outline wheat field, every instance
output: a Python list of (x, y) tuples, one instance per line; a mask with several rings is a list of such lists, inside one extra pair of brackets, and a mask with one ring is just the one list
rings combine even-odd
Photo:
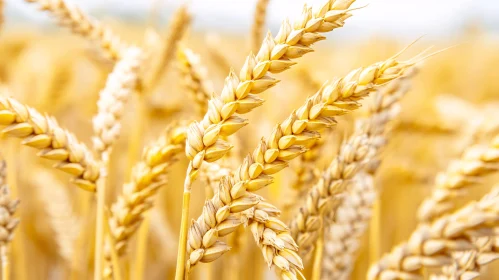
[(349, 21), (371, 6), (362, 6), (354, 0), (326, 0), (304, 8), (288, 19), (271, 19), (282, 22), (274, 32), (269, 31), (269, 0), (252, 0), (250, 30), (236, 34), (219, 31), (201, 32), (193, 27), (195, 1), (186, 1), (173, 12), (165, 25), (156, 21), (154, 7), (145, 24), (125, 19), (110, 21), (92, 15), (70, 0), (24, 0), (24, 7), (43, 15), (50, 28), (11, 23), (6, 17), (8, 1), (0, 0), (2, 12), (0, 23), (0, 124), (2, 133), (0, 151), (0, 239), (1, 279), (134, 279), (383, 279), (497, 279), (499, 270), (499, 200), (496, 172), (499, 168), (499, 40), (472, 21), (451, 38), (413, 38), (410, 42), (386, 36), (351, 41), (335, 39), (335, 29), (348, 30)]

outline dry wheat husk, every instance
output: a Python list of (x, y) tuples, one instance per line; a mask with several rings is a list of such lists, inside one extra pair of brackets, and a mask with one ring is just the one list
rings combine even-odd
[(23, 144), (40, 150), (37, 156), (57, 162), (54, 167), (74, 176), (71, 181), (78, 186), (83, 189), (94, 192), (96, 191), (96, 182), (99, 177), (99, 166), (86, 146), (78, 141), (74, 135), (60, 127), (54, 118), (42, 114), (34, 109), (23, 104), (10, 97), (0, 96), (0, 125), (7, 126), (1, 131), (7, 135), (13, 137), (21, 138)]
[(108, 280), (112, 275), (112, 271), (110, 251), (110, 246), (114, 246), (118, 256), (124, 255), (130, 238), (138, 229), (144, 217), (145, 212), (152, 208), (154, 204), (154, 196), (161, 187), (167, 184), (167, 179), (166, 177), (168, 168), (176, 161), (176, 156), (181, 154), (184, 148), (186, 136), (186, 127), (182, 125), (174, 126), (174, 125), (167, 129), (163, 136), (153, 144), (145, 148), (140, 162), (135, 165), (132, 171), (132, 180), (124, 185), (122, 193), (118, 196), (117, 201), (113, 203), (110, 209), (109, 220), (110, 235), (114, 244), (110, 244), (106, 241), (107, 252), (106, 256), (107, 260), (106, 266), (104, 269), (104, 275)]
[(248, 121), (234, 114), (244, 114), (263, 104), (264, 100), (256, 95), (277, 84), (278, 80), (267, 75), (267, 73), (278, 73), (288, 69), (295, 64), (292, 60), (300, 57), (307, 53), (312, 51), (311, 45), (316, 42), (325, 39), (320, 33), (330, 31), (343, 25), (345, 20), (351, 16), (348, 9), (354, 0), (340, 1), (329, 0), (320, 7), (317, 12), (313, 13), (311, 8), (305, 6), (302, 15), (292, 26), (288, 21), (284, 21), (278, 34), (274, 39), (269, 33), (264, 41), (257, 55), (249, 54), (238, 76), (233, 70), (227, 77), (221, 94), (213, 96), (209, 102), (208, 110), (201, 122), (192, 123), (188, 132), (188, 140), (186, 146), (186, 153), (190, 161), (186, 183), (186, 189), (190, 190), (190, 186), (203, 162), (213, 162), (223, 157), (231, 148), (231, 144), (219, 138), (233, 134), (246, 125)]
[(57, 20), (59, 25), (67, 27), (74, 33), (91, 40), (99, 45), (106, 56), (115, 61), (119, 60), (127, 46), (112, 30), (95, 19), (87, 15), (72, 3), (67, 3), (63, 0), (24, 0), (29, 3), (35, 3), (39, 5), (39, 10), (51, 13)]
[(420, 224), (408, 240), (408, 241), (399, 245), (370, 268), (367, 279), (422, 279), (422, 267), (441, 267), (453, 264), (453, 259), (452, 254), (455, 252), (472, 250), (477, 249), (473, 238), (486, 237), (491, 237), (497, 235), (494, 229), (499, 224), (499, 188), (495, 188), (478, 202), (473, 202), (453, 213), (441, 217), (430, 223)]
[(138, 79), (139, 68), (142, 60), (142, 52), (139, 48), (131, 47), (124, 52), (123, 57), (115, 66), (113, 70), (108, 76), (104, 89), (99, 93), (98, 108), (98, 113), (93, 119), (93, 126), (95, 135), (92, 139), (94, 149), (103, 161), (108, 161), (110, 151), (113, 144), (119, 137), (121, 129), (121, 119), (125, 109), (124, 107), (128, 99), (132, 94), (136, 87)]
[[(394, 59), (390, 59), (384, 62), (377, 63), (366, 68), (360, 68), (351, 72), (345, 77), (327, 84), (317, 93), (306, 101), (304, 105), (294, 112), (281, 124), (276, 127), (267, 141), (262, 140), (255, 151), (244, 159), (243, 163), (230, 178), (224, 178), (218, 188), (218, 194), (206, 203), (201, 216), (191, 226), (189, 234), (188, 250), (189, 256), (188, 269), (200, 261), (207, 262), (212, 261), (222, 255), (229, 248), (222, 242), (217, 240), (217, 236), (222, 237), (234, 231), (241, 223), (236, 214), (255, 206), (261, 199), (252, 192), (264, 187), (272, 182), (272, 175), (287, 167), (288, 161), (302, 154), (305, 150), (303, 146), (321, 136), (317, 132), (335, 124), (334, 116), (342, 115), (360, 107), (358, 100), (373, 91), (376, 85), (383, 84), (399, 77), (407, 68), (411, 67), (412, 62), (399, 62)], [(298, 266), (292, 264), (282, 265), (278, 243), (270, 245), (259, 242), (261, 238), (256, 240), (262, 247), (266, 261), (279, 263), (278, 267), (291, 268), (282, 272), (288, 277), (293, 277)], [(261, 223), (267, 230), (287, 231), (287, 226), (271, 215), (255, 211), (255, 215), (249, 214), (250, 223)], [(269, 250), (275, 250), (275, 258), (269, 255)], [(203, 242), (205, 236), (209, 236), (209, 242)], [(288, 246), (290, 250), (297, 249), (293, 246)], [(294, 256), (289, 259), (294, 261)], [(208, 251), (209, 256), (205, 257)]]

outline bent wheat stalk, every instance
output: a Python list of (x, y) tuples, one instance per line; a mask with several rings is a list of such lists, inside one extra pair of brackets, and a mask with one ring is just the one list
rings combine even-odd
[(485, 237), (491, 237), (496, 235), (494, 228), (499, 224), (499, 188), (494, 188), (490, 193), (483, 197), (480, 201), (471, 203), (452, 214), (446, 215), (439, 218), (430, 223), (422, 224), (414, 231), (408, 241), (399, 245), (370, 268), (368, 274), (368, 279), (372, 280), (377, 279), (418, 279), (422, 278), (422, 267), (441, 267), (447, 265), (451, 265), (453, 262), (452, 254), (455, 252), (477, 249), (472, 238)]
[(121, 58), (123, 52), (127, 47), (118, 36), (113, 33), (111, 29), (103, 25), (98, 21), (82, 12), (78, 7), (71, 3), (67, 3), (63, 0), (25, 0), (26, 2), (39, 4), (39, 9), (51, 13), (57, 20), (59, 25), (67, 27), (74, 33), (91, 40), (97, 43), (105, 53), (108, 56), (113, 60), (116, 61)]
[[(266, 186), (272, 182), (272, 175), (287, 167), (289, 161), (305, 152), (303, 146), (320, 137), (318, 131), (334, 125), (334, 116), (342, 115), (360, 107), (357, 101), (372, 92), (376, 86), (398, 78), (413, 62), (398, 62), (395, 57), (384, 62), (380, 62), (365, 68), (360, 68), (351, 72), (345, 77), (334, 81), (326, 85), (312, 97), (308, 98), (304, 105), (294, 112), (281, 124), (277, 125), (268, 140), (262, 140), (253, 153), (245, 158), (242, 165), (236, 170), (233, 176), (222, 180), (217, 195), (205, 203), (202, 214), (193, 224), (190, 229), (188, 250), (189, 254), (188, 265), (189, 269), (198, 262), (207, 262), (212, 261), (222, 255), (228, 248), (222, 241), (215, 242), (217, 236), (222, 237), (234, 231), (241, 223), (236, 214), (251, 208), (261, 200), (253, 192)], [(283, 250), (279, 250), (280, 242), (268, 244), (258, 242), (262, 247), (266, 260), (270, 260), (280, 268), (284, 268), (283, 275), (292, 278), (299, 266), (292, 264), (295, 258), (291, 256), (287, 266), (281, 264), (286, 258), (282, 256)], [(288, 231), (287, 226), (267, 213), (255, 212), (254, 219), (252, 214), (250, 223), (261, 223), (269, 232), (275, 228), (278, 232)], [(201, 242), (205, 238), (209, 238), (210, 242)], [(275, 250), (274, 257), (268, 254)], [(291, 246), (291, 250), (296, 249)]]
[(39, 150), (38, 156), (57, 162), (54, 167), (74, 176), (71, 181), (81, 188), (92, 192), (96, 192), (96, 182), (100, 174), (99, 166), (92, 156), (90, 151), (84, 144), (80, 143), (74, 135), (63, 129), (59, 126), (54, 118), (42, 115), (34, 109), (23, 104), (10, 97), (0, 96), (0, 125), (7, 126), (1, 131), (9, 136), (23, 139), (22, 144), (35, 148)]
[(348, 9), (355, 0), (339, 1), (329, 0), (322, 5), (316, 13), (312, 13), (312, 9), (305, 6), (302, 14), (292, 27), (288, 20), (282, 24), (279, 32), (274, 39), (269, 33), (257, 55), (249, 54), (238, 76), (232, 70), (226, 80), (221, 94), (213, 96), (209, 103), (207, 112), (203, 120), (199, 123), (193, 123), (189, 128), (186, 146), (186, 153), (190, 161), (185, 177), (182, 215), (179, 247), (177, 261), (176, 280), (183, 279), (185, 272), (185, 259), (191, 186), (203, 161), (212, 162), (221, 158), (231, 150), (230, 143), (218, 138), (233, 134), (246, 125), (248, 121), (234, 114), (245, 114), (261, 105), (265, 101), (256, 95), (277, 84), (278, 80), (270, 77), (267, 73), (280, 73), (295, 64), (292, 60), (312, 51), (311, 45), (325, 38), (318, 33), (330, 31), (342, 26), (347, 18), (351, 16)]
[(141, 161), (135, 165), (132, 171), (132, 181), (124, 185), (122, 194), (118, 197), (116, 202), (111, 205), (109, 219), (110, 237), (114, 244), (106, 243), (107, 250), (106, 255), (106, 266), (104, 270), (104, 278), (111, 279), (112, 273), (110, 246), (114, 246), (115, 250), (119, 256), (123, 256), (126, 252), (127, 245), (130, 238), (136, 232), (144, 218), (145, 212), (153, 207), (154, 197), (160, 187), (164, 186), (167, 182), (166, 175), (168, 168), (175, 162), (176, 156), (182, 152), (184, 148), (186, 136), (186, 128), (181, 125), (168, 128), (162, 137), (161, 137), (153, 144), (144, 149)]

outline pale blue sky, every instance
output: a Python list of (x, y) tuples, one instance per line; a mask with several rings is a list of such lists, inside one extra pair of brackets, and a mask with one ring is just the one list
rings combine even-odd
[[(483, 23), (484, 27), (492, 33), (499, 34), (499, 0), (359, 0), (353, 5), (360, 6), (370, 4), (367, 8), (355, 12), (355, 16), (348, 20), (348, 28), (340, 30), (336, 36), (350, 36), (365, 37), (375, 34), (393, 35), (411, 38), (424, 34), (431, 37), (450, 36), (461, 30), (463, 25), (472, 19)], [(218, 30), (223, 29), (229, 32), (249, 29), (255, 1), (249, 0), (189, 0), (191, 9), (195, 19), (194, 28), (200, 30)], [(78, 5), (88, 12), (97, 17), (108, 16), (114, 16), (141, 21), (148, 15), (153, 0), (66, 0)], [(271, 0), (269, 15), (269, 26), (275, 29), (283, 18), (297, 15), (305, 2), (301, 0)], [(22, 0), (7, 1), (7, 13), (8, 19), (33, 20), (44, 23), (51, 23), (48, 18), (36, 12), (32, 4), (27, 4)], [(168, 19), (174, 9), (185, 1), (179, 0), (158, 0), (162, 2), (160, 11), (164, 20)], [(323, 2), (320, 0), (307, 0), (310, 4)]]

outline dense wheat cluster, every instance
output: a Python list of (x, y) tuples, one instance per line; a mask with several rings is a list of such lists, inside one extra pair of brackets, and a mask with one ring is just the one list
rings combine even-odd
[(138, 279), (380, 279), (497, 279), (499, 268), (493, 261), (499, 258), (499, 191), (495, 174), (499, 169), (499, 80), (499, 41), (471, 23), (451, 40), (421, 39), (410, 43), (378, 38), (365, 41), (336, 40), (334, 30), (345, 29), (361, 7), (355, 0), (325, 0), (315, 6), (306, 5), (272, 32), (268, 29), (270, 0), (255, 0), (250, 31), (228, 36), (217, 30), (199, 34), (192, 26), (194, 1), (187, 1), (172, 13), (165, 27), (157, 22), (158, 0), (147, 23), (120, 22), (110, 25), (76, 6), (71, 0), (15, 0), (41, 14), (59, 28), (49, 33), (14, 26), (1, 17), (0, 68), (0, 123), (1, 127), (0, 198), (0, 241), (1, 279)]

